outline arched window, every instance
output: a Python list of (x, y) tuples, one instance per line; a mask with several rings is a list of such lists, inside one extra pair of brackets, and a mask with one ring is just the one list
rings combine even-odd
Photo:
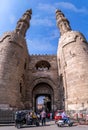
[(38, 62), (37, 63), (35, 66), (36, 69), (42, 71), (49, 70), (50, 68), (51, 67), (49, 62), (43, 60)]

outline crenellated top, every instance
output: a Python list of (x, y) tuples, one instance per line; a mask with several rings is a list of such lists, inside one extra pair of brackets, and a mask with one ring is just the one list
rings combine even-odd
[(62, 12), (60, 11), (62, 10), (56, 10), (56, 17), (57, 25), (60, 30), (60, 34), (62, 35), (67, 32), (71, 30), (71, 28), (69, 22)]
[(24, 38), (26, 33), (26, 32), (30, 25), (30, 21), (32, 12), (31, 8), (30, 10), (28, 10), (24, 13), (22, 17), (17, 23), (16, 29), (15, 29), (17, 33), (20, 33)]
[(32, 54), (29, 56), (56, 56), (56, 54)]

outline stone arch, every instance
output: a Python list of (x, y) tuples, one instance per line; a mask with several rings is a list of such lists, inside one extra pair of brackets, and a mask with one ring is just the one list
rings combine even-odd
[(33, 80), (32, 79), (31, 85), (32, 91), (34, 87), (38, 84), (42, 82), (47, 83), (51, 86), (52, 86), (53, 92), (56, 85), (54, 81), (50, 78), (46, 77), (39, 77), (37, 78)]
[(31, 92), (32, 96), (31, 94), (32, 98), (32, 105), (34, 109), (35, 107), (35, 98), (39, 95), (46, 95), (50, 96), (51, 100), (51, 108), (53, 112), (54, 97), (54, 89), (55, 85), (50, 79), (44, 78), (38, 78), (34, 80), (31, 85), (32, 91), (31, 90), (32, 94)]

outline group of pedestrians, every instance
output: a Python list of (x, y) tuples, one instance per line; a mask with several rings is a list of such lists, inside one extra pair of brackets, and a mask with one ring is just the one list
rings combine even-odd
[(26, 122), (27, 124), (31, 124), (35, 121), (36, 122), (37, 117), (35, 112), (33, 110), (32, 112), (28, 112), (26, 115)]
[(35, 112), (29, 112), (26, 116), (26, 118), (27, 122), (31, 121), (35, 118), (38, 118), (39, 122), (43, 125), (42, 126), (46, 125), (46, 119), (47, 121), (52, 120), (52, 113), (46, 113), (45, 109), (44, 111), (43, 109), (41, 112), (36, 114)]

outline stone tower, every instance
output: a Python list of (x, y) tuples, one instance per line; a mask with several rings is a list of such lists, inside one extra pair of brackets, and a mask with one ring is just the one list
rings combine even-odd
[(27, 10), (22, 17), (18, 22), (16, 28), (13, 32), (8, 32), (3, 35), (0, 40), (0, 108), (8, 107), (9, 108), (13, 107), (14, 108), (20, 108), (24, 107), (24, 104), (23, 104), (25, 97), (25, 88), (26, 82), (25, 84), (26, 75), (25, 75), (28, 65), (29, 60), (29, 56), (26, 44), (25, 36), (26, 32), (29, 27), (29, 22), (31, 18), (32, 11), (31, 10)]
[(56, 14), (57, 25), (60, 30), (60, 37), (58, 45), (57, 56), (58, 68), (59, 72), (58, 72), (61, 79), (60, 84), (62, 85), (64, 93), (64, 97), (63, 100), (65, 104), (65, 109), (68, 110), (72, 110), (76, 111), (83, 110), (87, 110), (88, 108), (88, 44), (84, 36), (79, 32), (71, 30), (71, 28), (69, 24), (69, 22), (65, 17), (63, 13), (59, 10), (58, 11), (57, 9)]

